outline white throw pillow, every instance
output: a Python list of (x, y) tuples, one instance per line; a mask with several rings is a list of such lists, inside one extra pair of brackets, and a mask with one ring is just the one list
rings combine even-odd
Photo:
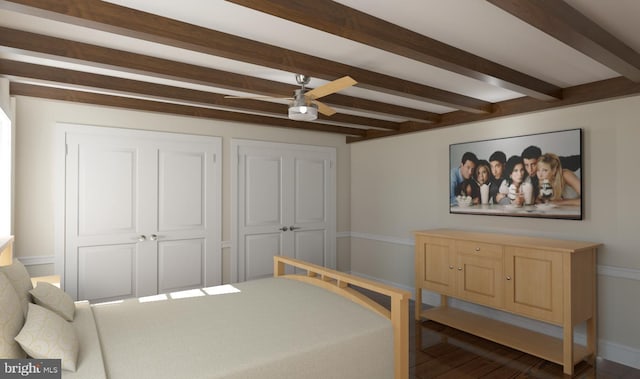
[(36, 304), (30, 303), (26, 321), (24, 326), (15, 339), (30, 357), (38, 359), (61, 359), (61, 365), (63, 370), (76, 371), (77, 360), (79, 349), (79, 341), (72, 324), (66, 321), (61, 317), (53, 312)]
[(12, 359), (25, 358), (26, 354), (14, 339), (18, 334), (24, 323), (24, 316), (19, 299), (14, 287), (4, 273), (0, 272), (0, 333), (0, 359)]
[(75, 305), (71, 297), (58, 287), (46, 282), (38, 282), (35, 289), (29, 291), (32, 296), (35, 303), (44, 307), (56, 313), (68, 321), (73, 321), (75, 310)]
[(29, 303), (31, 302), (31, 297), (29, 290), (33, 289), (30, 276), (22, 263), (18, 260), (14, 259), (12, 264), (8, 266), (0, 266), (0, 272), (3, 272), (11, 282), (20, 300), (22, 308), (23, 314), (26, 318)]

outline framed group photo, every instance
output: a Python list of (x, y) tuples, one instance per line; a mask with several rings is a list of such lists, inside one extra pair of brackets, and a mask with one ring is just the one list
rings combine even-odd
[(450, 188), (449, 195), (450, 213), (582, 220), (583, 214), (582, 128), (504, 138), (451, 144), (449, 149), (450, 175)]

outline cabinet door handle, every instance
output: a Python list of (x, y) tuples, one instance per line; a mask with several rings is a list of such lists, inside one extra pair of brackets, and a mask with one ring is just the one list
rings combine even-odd
[(299, 227), (291, 226), (290, 225), (289, 230), (293, 231), (301, 228)]
[(458, 267), (458, 271), (462, 271), (462, 267)]
[(507, 275), (506, 278), (506, 280), (511, 280), (511, 276)]
[(159, 236), (155, 234), (151, 234), (150, 239), (154, 241), (157, 240), (158, 240)]
[(454, 266), (453, 265), (449, 265), (449, 269), (454, 269)]
[(475, 250), (475, 252), (479, 252), (481, 249), (478, 247), (476, 247)]
[(288, 227), (284, 226), (284, 227), (279, 228), (279, 230), (285, 232), (289, 230)]
[(138, 237), (138, 241), (140, 242), (144, 242), (146, 240), (146, 236), (145, 235), (141, 235)]

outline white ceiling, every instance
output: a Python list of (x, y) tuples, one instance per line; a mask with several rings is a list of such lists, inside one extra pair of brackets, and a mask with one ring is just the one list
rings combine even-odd
[[(621, 76), (612, 70), (486, 1), (476, 0), (337, 0), (340, 3), (563, 88)], [(315, 56), (495, 103), (523, 96), (516, 92), (340, 37), (220, 0), (109, 0), (109, 2)], [(14, 11), (12, 2), (0, 1), (0, 26), (113, 48), (295, 85), (294, 73), (279, 70), (115, 34)], [(566, 0), (569, 4), (635, 50), (640, 52), (640, 0)], [(154, 75), (128, 73), (112, 67), (98, 67), (94, 64), (64, 61), (58, 58), (0, 46), (0, 59), (8, 59), (134, 79), (221, 93), (238, 95), (242, 93), (184, 81), (160, 78)], [(442, 114), (456, 110), (445, 106), (356, 87), (343, 90), (341, 94), (369, 99)], [(336, 107), (341, 112), (402, 121), (398, 118)], [(313, 78), (310, 87), (316, 87), (327, 82)], [(12, 81), (34, 82), (30, 79), (12, 77)]]

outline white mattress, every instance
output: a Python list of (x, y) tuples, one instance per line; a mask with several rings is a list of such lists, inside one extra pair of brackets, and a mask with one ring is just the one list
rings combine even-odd
[[(285, 278), (267, 278), (233, 285), (241, 292), (141, 303), (136, 299), (130, 299), (118, 304), (96, 305), (92, 307), (97, 326), (107, 377), (112, 379), (175, 378), (223, 378), (227, 379), (242, 378), (278, 379), (295, 378), (386, 378), (393, 378), (393, 331), (389, 320), (361, 306), (321, 288)], [(79, 372), (83, 369), (81, 359)]]

